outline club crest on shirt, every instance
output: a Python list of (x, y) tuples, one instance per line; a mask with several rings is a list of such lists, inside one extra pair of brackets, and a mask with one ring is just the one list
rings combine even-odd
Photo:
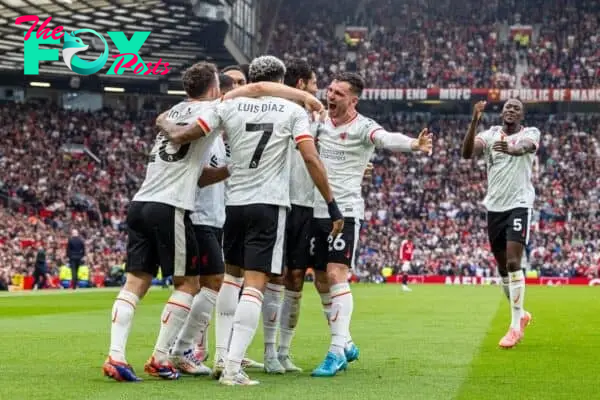
[(340, 133), (340, 139), (345, 140), (348, 138), (348, 133), (346, 132), (342, 132), (344, 133)]

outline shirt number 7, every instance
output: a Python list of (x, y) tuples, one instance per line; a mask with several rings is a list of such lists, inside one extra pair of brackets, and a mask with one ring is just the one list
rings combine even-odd
[(246, 123), (246, 132), (263, 132), (254, 151), (253, 155), (250, 162), (249, 168), (254, 169), (258, 168), (259, 163), (264, 151), (271, 136), (273, 132), (274, 124), (270, 123)]

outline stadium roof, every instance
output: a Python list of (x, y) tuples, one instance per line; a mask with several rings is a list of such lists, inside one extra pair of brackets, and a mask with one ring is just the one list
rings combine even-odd
[[(63, 26), (68, 32), (84, 28), (92, 29), (103, 35), (110, 47), (109, 60), (113, 54), (120, 54), (106, 33), (108, 31), (124, 31), (129, 39), (134, 31), (151, 31), (150, 35), (138, 53), (145, 62), (156, 62), (162, 58), (162, 62), (168, 62), (171, 70), (167, 76), (170, 81), (179, 80), (180, 76), (178, 72), (196, 61), (209, 59), (218, 64), (233, 63), (233, 59), (223, 46), (226, 24), (198, 17), (194, 15), (190, 1), (163, 0), (0, 0), (0, 73), (23, 72), (23, 43), (24, 33), (31, 27), (31, 23), (16, 25), (15, 21), (17, 17), (25, 15), (37, 15), (40, 19), (38, 26), (48, 17), (53, 17), (47, 27)], [(56, 61), (40, 61), (40, 75), (77, 75), (68, 70), (61, 57)], [(85, 44), (90, 45), (90, 49), (83, 54), (78, 54), (82, 59), (95, 60), (103, 49), (101, 41), (94, 42), (91, 34), (81, 34)], [(112, 63), (107, 62), (103, 70), (96, 75), (103, 80), (122, 78), (144, 80), (156, 80), (157, 76), (148, 75), (144, 76), (126, 72), (120, 76), (104, 74)]]

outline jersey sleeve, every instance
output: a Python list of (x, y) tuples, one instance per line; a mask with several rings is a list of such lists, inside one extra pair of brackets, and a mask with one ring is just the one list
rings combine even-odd
[(306, 112), (302, 109), (298, 108), (294, 113), (292, 118), (291, 127), (292, 136), (296, 144), (309, 140), (314, 140), (313, 136), (310, 130), (310, 123), (309, 118)]
[(225, 102), (221, 103), (213, 102), (211, 106), (206, 109), (201, 111), (196, 117), (196, 122), (205, 133), (207, 135), (219, 129), (221, 125), (221, 121), (223, 120), (222, 115), (225, 115), (227, 108)]
[(375, 145), (375, 133), (379, 131), (385, 132), (384, 128), (379, 125), (378, 123), (371, 119), (365, 118), (364, 122), (362, 123), (360, 128), (361, 130), (360, 135), (362, 142), (366, 145), (371, 145), (369, 146)]
[(475, 140), (475, 142), (481, 142), (484, 147), (484, 151), (488, 151), (488, 150), (493, 143), (492, 142), (491, 132), (490, 130), (486, 130), (476, 135)]
[(525, 141), (533, 143), (535, 146), (536, 152), (538, 148), (541, 135), (541, 134), (538, 128), (530, 128), (525, 130), (522, 140)]

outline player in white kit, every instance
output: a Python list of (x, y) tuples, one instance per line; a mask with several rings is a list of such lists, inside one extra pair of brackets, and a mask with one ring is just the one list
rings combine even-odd
[(487, 168), (487, 193), (483, 203), (488, 211), (487, 217), (489, 241), (503, 282), (503, 289), (511, 307), (511, 322), (508, 332), (500, 341), (499, 346), (503, 348), (511, 348), (518, 344), (523, 337), (525, 329), (531, 321), (531, 314), (524, 310), (525, 279), (521, 264), (524, 250), (528, 242), (532, 210), (535, 198), (535, 192), (532, 181), (533, 165), (540, 138), (540, 131), (534, 127), (523, 127), (521, 124), (524, 114), (523, 104), (518, 100), (512, 99), (506, 102), (502, 110), (503, 126), (494, 126), (476, 135), (476, 130), (483, 113), (486, 103), (481, 101), (475, 105), (472, 120), (462, 146), (463, 158), (468, 159), (484, 155)]
[[(218, 293), (222, 285), (224, 270), (224, 264), (222, 248), (223, 227), (225, 220), (225, 179), (228, 175), (227, 165), (230, 152), (223, 139), (222, 134), (218, 134), (211, 149), (209, 157), (199, 180), (196, 192), (196, 206), (191, 218), (199, 253), (198, 262), (201, 289), (194, 299), (189, 316), (183, 326), (171, 351), (171, 360), (174, 366), (182, 373), (193, 375), (210, 375), (212, 370), (204, 364), (208, 352), (207, 345), (208, 328), (210, 324)], [(220, 74), (219, 79), (220, 91), (222, 95), (231, 90), (234, 85), (234, 80), (226, 75)]]
[[(279, 348), (275, 351), (276, 338), (272, 338), (272, 344), (265, 342), (265, 369), (268, 365), (275, 365), (287, 372), (301, 372), (302, 370), (294, 365), (289, 355), (291, 343), (299, 317), (301, 296), (307, 268), (312, 267), (313, 263), (310, 251), (311, 230), (314, 195), (314, 185), (307, 170), (303, 159), (294, 143), (290, 143), (290, 195), (291, 209), (287, 216), (286, 233), (285, 269), (281, 284), (285, 287), (279, 323)], [(286, 63), (285, 84), (316, 95), (317, 91), (316, 76), (307, 61), (300, 59), (296, 59)], [(311, 119), (309, 132), (314, 138), (320, 122)]]
[[(228, 263), (225, 267), (223, 283), (216, 299), (216, 348), (213, 369), (213, 377), (219, 379), (225, 364), (225, 360), (229, 347), (234, 315), (237, 307), (243, 282), (243, 269)], [(318, 111), (323, 109), (322, 104), (313, 96), (299, 90), (289, 88), (280, 84), (269, 82), (255, 83), (245, 86), (243, 81), (241, 81), (239, 68), (231, 68), (219, 77), (223, 83), (226, 78), (234, 79), (231, 92), (227, 93), (221, 88), (224, 99), (231, 99), (242, 96), (257, 97), (265, 95), (273, 95), (289, 99), (306, 105), (307, 109)], [(279, 306), (284, 299), (278, 299), (271, 290), (265, 296), (263, 311), (266, 342), (270, 337), (275, 344), (278, 322)], [(179, 362), (179, 366), (182, 370), (197, 373), (205, 373), (208, 368), (200, 363), (206, 358), (206, 345), (199, 344), (194, 355), (190, 351), (187, 359), (189, 363), (186, 367)], [(199, 185), (209, 185), (220, 182), (230, 177), (228, 168), (216, 168), (206, 167), (203, 171)], [(270, 373), (280, 373), (285, 372), (277, 360), (280, 371), (272, 363), (268, 369), (262, 364), (245, 357), (242, 362), (243, 368), (263, 368)], [(273, 274), (267, 287), (273, 289), (279, 278)], [(207, 334), (199, 330), (198, 335), (206, 342)], [(276, 308), (275, 319), (269, 310), (274, 307)], [(192, 129), (188, 134), (193, 136), (196, 132)], [(281, 283), (281, 293), (283, 290), (283, 283)]]
[[(109, 355), (103, 366), (104, 375), (119, 381), (140, 381), (126, 360), (125, 349), (137, 304), (147, 291), (160, 266), (164, 276), (173, 276), (175, 289), (163, 310), (159, 335), (153, 353), (144, 368), (147, 373), (166, 379), (178, 379), (179, 373), (169, 362), (169, 349), (189, 314), (193, 299), (199, 290), (199, 269), (197, 263), (198, 251), (190, 218), (190, 214), (194, 209), (197, 182), (216, 135), (209, 135), (186, 144), (170, 141), (166, 133), (160, 130), (150, 154), (145, 179), (129, 206), (127, 215), (128, 237), (126, 270), (127, 274), (126, 283), (116, 298), (112, 312), (111, 341)], [(184, 72), (182, 81), (189, 99), (176, 105), (166, 113), (166, 120), (179, 125), (195, 124), (206, 125), (198, 116), (215, 106), (211, 104), (220, 95), (216, 65), (202, 62), (194, 65)]]
[[(277, 355), (279, 363), (286, 372), (301, 372), (300, 368), (295, 366), (290, 356), (290, 348), (299, 318), (301, 298), (306, 270), (314, 266), (314, 239), (312, 235), (312, 231), (314, 196), (314, 186), (303, 160), (296, 148), (292, 143), (290, 191), (291, 210), (288, 216), (286, 238), (286, 266), (284, 278), (285, 292), (281, 314)], [(318, 90), (316, 75), (306, 60), (296, 59), (286, 63), (286, 73), (284, 82), (287, 86), (299, 88), (315, 96)], [(325, 271), (316, 270), (314, 284), (321, 298), (325, 319), (329, 322), (330, 299), (328, 282)], [(310, 132), (318, 142), (317, 134), (321, 122), (317, 119), (312, 119), (310, 127)]]
[(364, 87), (364, 81), (359, 75), (352, 73), (342, 73), (335, 78), (328, 88), (327, 97), (329, 115), (320, 129), (318, 140), (319, 153), (326, 167), (334, 194), (345, 219), (343, 231), (336, 235), (330, 235), (331, 224), (327, 217), (327, 206), (319, 197), (315, 197), (314, 210), (315, 270), (327, 271), (330, 287), (331, 307), (329, 313), (330, 317), (331, 341), (329, 351), (324, 361), (313, 371), (312, 376), (327, 377), (334, 376), (337, 372), (347, 368), (348, 359), (357, 357), (359, 349), (352, 343), (348, 343), (350, 321), (353, 308), (353, 300), (348, 280), (349, 269), (354, 266), (361, 224), (364, 217), (364, 202), (361, 195), (361, 184), (365, 169), (376, 147), (405, 152), (421, 150), (427, 153), (432, 149), (432, 138), (425, 128), (416, 140), (402, 134), (387, 132), (374, 121), (359, 114), (355, 109)]
[[(332, 233), (336, 234), (343, 229), (343, 219), (330, 190), (325, 171), (317, 153), (312, 136), (308, 133), (309, 125), (307, 114), (300, 106), (287, 100), (271, 97), (239, 98), (221, 103), (204, 117), (210, 127), (221, 127), (225, 130), (231, 150), (231, 175), (228, 181), (228, 190), (224, 236), (225, 263), (244, 268), (244, 287), (241, 299), (236, 310), (230, 348), (220, 382), (227, 385), (253, 385), (259, 383), (250, 379), (241, 369), (241, 363), (245, 353), (255, 334), (261, 312), (264, 290), (270, 274), (281, 274), (283, 267), (283, 248), (285, 237), (286, 214), (289, 207), (289, 140), (293, 138), (303, 156), (310, 174), (321, 193), (327, 200), (329, 213), (333, 223)], [(250, 67), (250, 81), (255, 82), (268, 81), (281, 83), (286, 68), (278, 58), (265, 56), (254, 60)]]

